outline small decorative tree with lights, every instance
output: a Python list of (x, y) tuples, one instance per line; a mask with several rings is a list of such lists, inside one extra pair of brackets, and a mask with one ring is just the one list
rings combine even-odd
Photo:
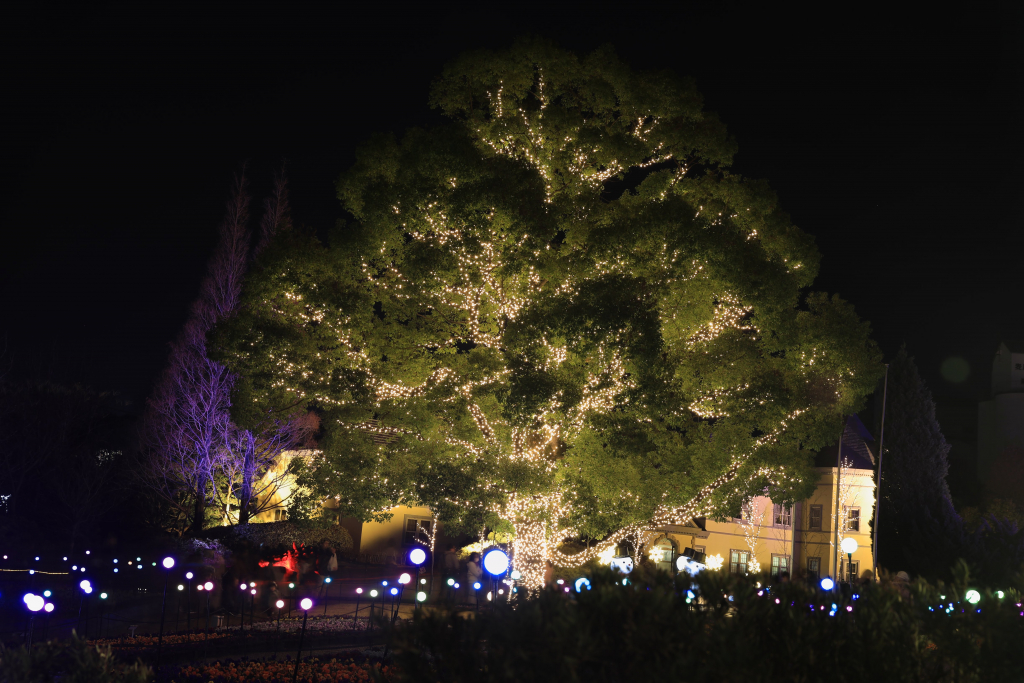
[(365, 517), (402, 501), (429, 505), (442, 522), (467, 528), (489, 527), (513, 534), (514, 563), (530, 586), (540, 585), (545, 560), (576, 567), (627, 538), (643, 542), (656, 527), (704, 515), (726, 515), (753, 494), (784, 502), (805, 495), (814, 484), (810, 456), (873, 388), (881, 367), (867, 327), (846, 303), (822, 294), (807, 293), (819, 261), (811, 238), (791, 224), (767, 185), (728, 172), (735, 145), (690, 82), (669, 75), (632, 72), (605, 49), (581, 59), (543, 43), (529, 42), (503, 53), (470, 54), (450, 66), (434, 87), (432, 101), (453, 123), (434, 130), (410, 130), (402, 140), (377, 136), (361, 149), (355, 167), (338, 182), (339, 198), (356, 220), (323, 245), (311, 236), (288, 232), (265, 252), (249, 286), (243, 311), (221, 330), (222, 355), (242, 378), (239, 400), (320, 411), (325, 437), (301, 477), (313, 506), (334, 498), (342, 513)]

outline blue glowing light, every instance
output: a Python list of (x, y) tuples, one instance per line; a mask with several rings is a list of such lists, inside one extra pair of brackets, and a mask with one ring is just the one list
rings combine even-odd
[(830, 591), (834, 588), (835, 585), (833, 580), (828, 577), (824, 577), (820, 582), (820, 586), (823, 590)]
[(585, 587), (586, 591), (591, 589), (591, 584), (588, 578), (584, 577), (580, 577), (575, 582), (575, 589), (577, 593), (581, 593)]

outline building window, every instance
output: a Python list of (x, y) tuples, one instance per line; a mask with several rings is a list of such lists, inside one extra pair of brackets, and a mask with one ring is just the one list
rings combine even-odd
[(274, 511), (274, 521), (283, 521), (287, 520), (287, 509), (277, 508)]
[(820, 566), (821, 558), (817, 557), (807, 557), (807, 569), (808, 577), (815, 582), (819, 580), (820, 576)]
[(404, 530), (403, 541), (406, 545), (411, 545), (418, 543), (429, 545), (432, 532), (433, 520), (425, 518), (406, 517)]
[(789, 573), (789, 556), (785, 555), (777, 555), (773, 554), (771, 558), (771, 574), (774, 578), (778, 576), (783, 572)]
[(730, 552), (730, 574), (746, 574), (749, 560), (749, 555), (748, 551), (732, 550)]
[(847, 509), (847, 522), (846, 529), (849, 531), (860, 532), (860, 507), (852, 507)]
[(847, 580), (851, 582), (857, 579), (859, 572), (859, 561), (848, 562), (849, 565), (848, 568)]
[(693, 548), (695, 552), (705, 553), (705, 546), (698, 546), (694, 545)]
[(808, 529), (811, 531), (822, 531), (822, 505), (811, 505), (809, 515), (809, 524)]
[(791, 524), (791, 508), (780, 504), (775, 504), (773, 507), (773, 517), (775, 526), (789, 527)]

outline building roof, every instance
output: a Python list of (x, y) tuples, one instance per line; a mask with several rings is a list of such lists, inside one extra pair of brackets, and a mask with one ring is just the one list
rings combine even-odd
[[(857, 415), (852, 415), (847, 418), (842, 439), (842, 454), (845, 459), (850, 458), (852, 468), (859, 469), (873, 470), (875, 466), (875, 458), (873, 450), (875, 446), (874, 439)], [(839, 442), (833, 443), (819, 451), (815, 458), (815, 467), (835, 467), (837, 463)]]
[(1011, 337), (1009, 338), (1005, 338), (1001, 340), (999, 346), (996, 350), (996, 355), (999, 355), (1004, 346), (1010, 353), (1024, 353), (1024, 339)]

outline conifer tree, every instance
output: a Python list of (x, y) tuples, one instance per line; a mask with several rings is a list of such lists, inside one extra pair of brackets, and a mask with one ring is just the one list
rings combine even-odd
[(943, 435), (935, 414), (935, 403), (905, 345), (889, 365), (888, 400), (880, 500), (879, 565), (895, 572), (902, 570), (928, 576), (944, 573), (963, 552), (963, 525), (953, 506), (947, 483), (949, 445)]

